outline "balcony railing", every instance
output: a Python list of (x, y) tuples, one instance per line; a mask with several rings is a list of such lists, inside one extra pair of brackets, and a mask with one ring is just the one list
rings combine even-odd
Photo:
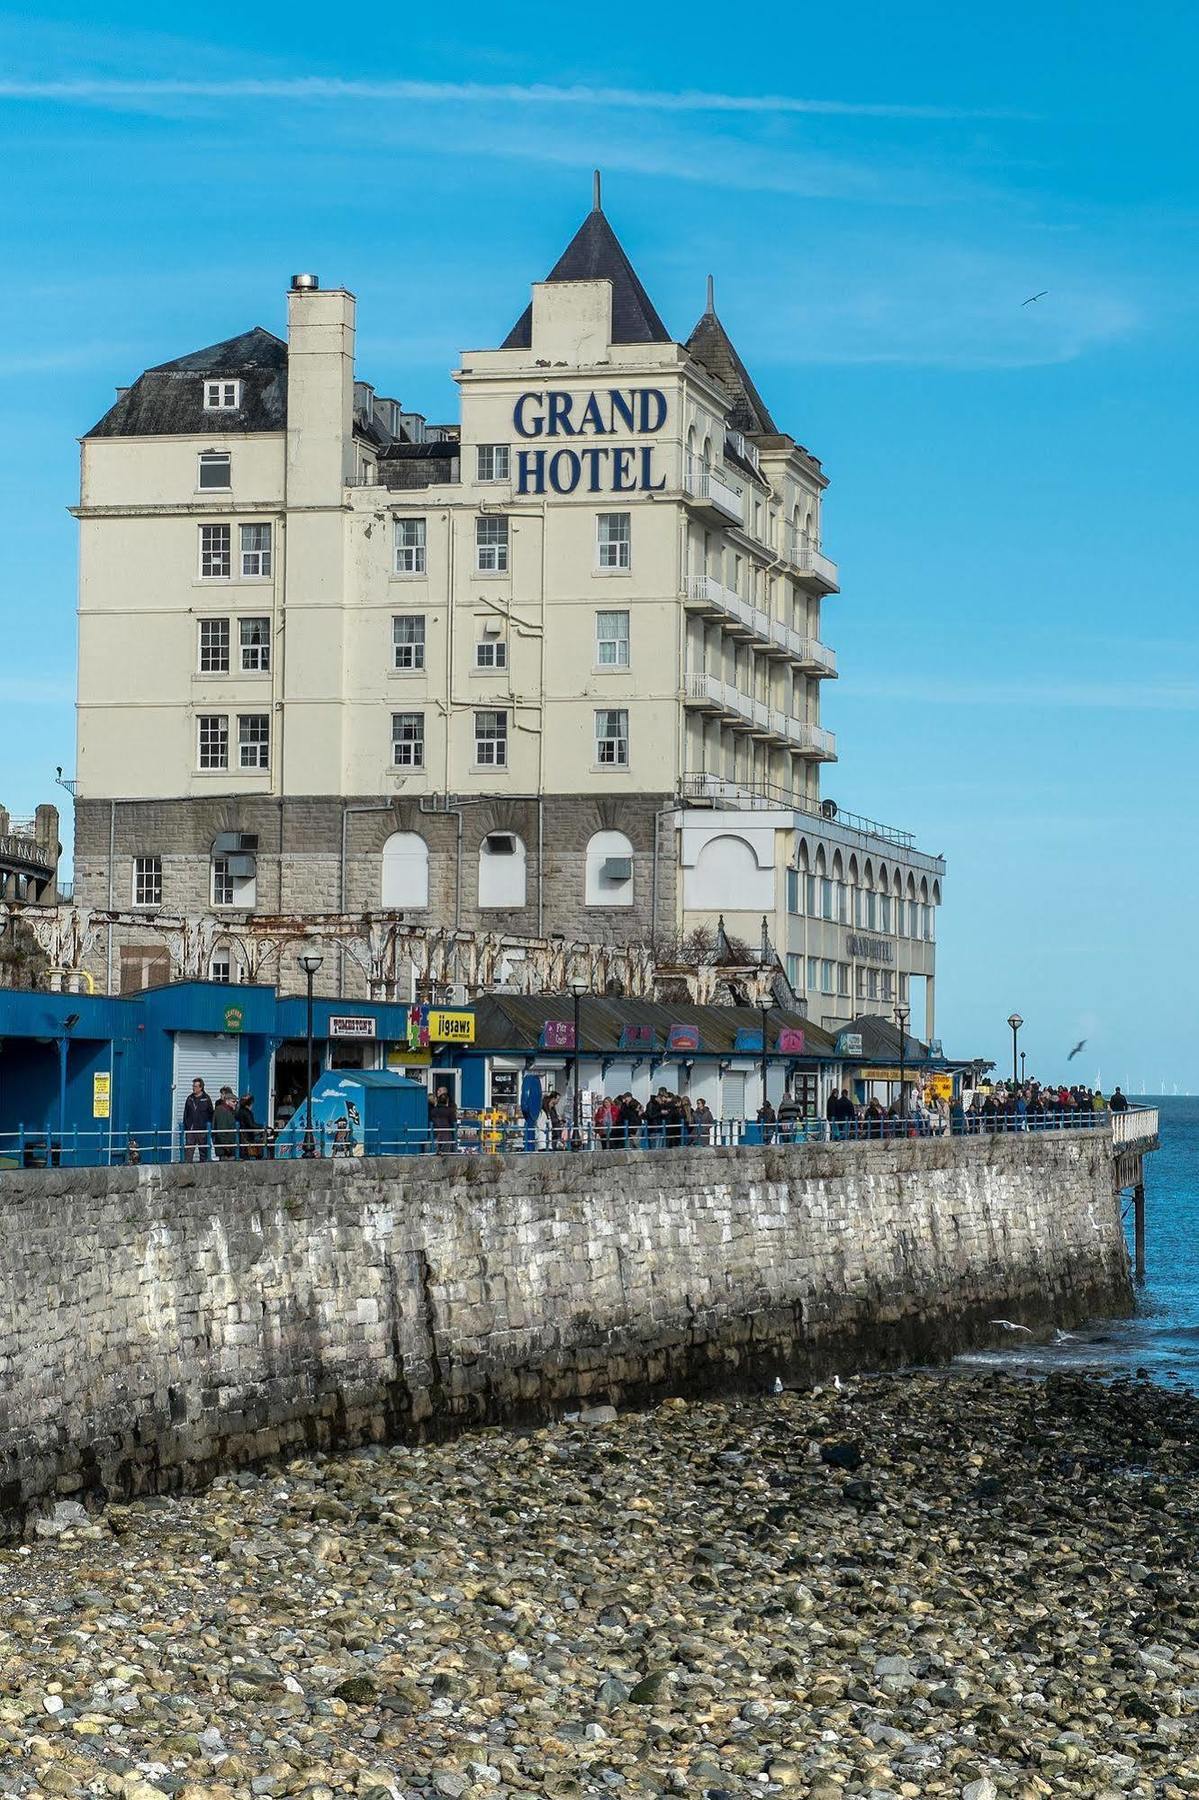
[(686, 594), (687, 603), (727, 622), (734, 628), (739, 627), (756, 636), (772, 649), (781, 649), (789, 659), (814, 672), (835, 676), (837, 669), (835, 653), (827, 646), (774, 619), (707, 573), (690, 578)]
[(839, 585), (837, 564), (820, 551), (809, 536), (802, 533), (790, 532), (787, 541), (787, 557), (791, 565), (798, 573), (811, 579), (824, 590), (832, 592), (838, 591)]
[(709, 506), (725, 518), (730, 519), (740, 525), (744, 523), (745, 513), (744, 490), (732, 474), (719, 465), (706, 462), (701, 458), (689, 454), (685, 461), (685, 490), (697, 500)]
[(829, 809), (832, 803), (813, 800), (801, 793), (769, 782), (736, 780), (709, 772), (689, 772), (682, 776), (679, 786), (680, 797), (685, 800), (718, 802), (725, 805), (753, 809), (790, 810), (804, 814), (823, 825), (835, 828), (838, 835), (849, 834), (865, 847), (881, 842), (897, 850), (914, 865), (940, 875), (945, 873), (944, 859), (916, 850), (914, 834), (838, 808)]
[(784, 712), (740, 691), (734, 686), (706, 673), (690, 673), (685, 676), (684, 693), (686, 703), (726, 716), (733, 725), (747, 724), (754, 733), (782, 738), (791, 746), (822, 760), (835, 760), (835, 739), (833, 734), (818, 726), (794, 719)]

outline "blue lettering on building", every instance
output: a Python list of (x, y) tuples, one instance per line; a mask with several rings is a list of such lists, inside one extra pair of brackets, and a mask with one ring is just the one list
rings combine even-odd
[[(664, 427), (668, 410), (665, 393), (655, 388), (607, 389), (580, 395), (564, 390), (531, 391), (521, 394), (514, 405), (513, 424), (517, 436), (524, 439), (570, 439), (606, 437), (625, 432), (652, 436)], [(576, 448), (518, 448), (515, 491), (521, 495), (659, 492), (666, 487), (666, 475), (657, 470), (655, 445), (589, 445)]]

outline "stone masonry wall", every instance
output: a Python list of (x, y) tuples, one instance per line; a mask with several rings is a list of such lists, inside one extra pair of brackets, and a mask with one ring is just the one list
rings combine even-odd
[(633, 1404), (676, 1392), (747, 1386), (952, 1353), (990, 1331), (995, 1316), (1066, 1325), (1132, 1303), (1108, 1141), (1100, 1134), (887, 1144), (491, 1158), (468, 1157), (31, 1172), (0, 1178), (0, 1520), (14, 1527), (29, 1506), (56, 1494), (164, 1491), (200, 1483), (221, 1468), (311, 1446), (345, 1445), (504, 1419), (544, 1418), (581, 1401)]
[[(461, 891), (460, 921), (463, 929), (538, 936), (538, 804), (533, 798), (494, 796), (464, 801), (461, 883), (458, 878), (457, 816), (447, 812), (422, 813), (416, 799), (275, 798), (215, 796), (196, 799), (116, 802), (113, 894), (117, 909), (131, 908), (134, 857), (158, 854), (163, 864), (163, 911), (169, 914), (211, 912), (211, 845), (218, 832), (237, 831), (258, 835), (256, 912), (289, 915), (338, 912), (342, 821), (346, 815), (346, 909), (352, 913), (380, 910), (382, 846), (393, 831), (419, 832), (429, 846), (429, 907), (405, 912), (408, 922), (440, 928), (455, 923), (455, 892)], [(654, 819), (669, 797), (620, 794), (585, 797), (546, 795), (541, 819), (543, 935), (561, 934), (568, 940), (612, 945), (651, 940), (654, 832), (659, 830), (658, 931), (669, 940), (676, 923), (674, 834)], [(480, 909), (477, 904), (480, 842), (490, 831), (514, 831), (524, 842), (527, 857), (526, 904), (522, 909)], [(75, 896), (83, 904), (101, 911), (108, 905), (110, 802), (78, 800), (75, 813)], [(592, 908), (585, 904), (585, 851), (593, 833), (617, 829), (633, 844), (633, 906)], [(365, 983), (347, 957), (343, 981), (338, 959), (329, 959), (317, 985), (321, 992), (365, 993)], [(113, 929), (118, 965), (120, 947), (153, 948), (161, 943), (148, 914), (146, 928), (124, 925)], [(107, 950), (101, 944), (88, 960), (89, 973), (102, 980)], [(245, 916), (230, 908), (231, 929)]]

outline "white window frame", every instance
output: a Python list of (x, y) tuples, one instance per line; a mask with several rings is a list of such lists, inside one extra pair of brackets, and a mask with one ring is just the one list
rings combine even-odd
[[(259, 521), (239, 523), (239, 563), (241, 580), (267, 580), (271, 578), (273, 566), (273, 534), (270, 522)], [(257, 548), (247, 548), (247, 534), (256, 532), (265, 533), (265, 543)]]
[(132, 906), (138, 909), (160, 909), (163, 902), (163, 872), (161, 855), (134, 856), (132, 878)]
[(475, 521), (476, 573), (497, 575), (510, 573), (510, 538), (508, 517), (504, 514), (478, 514)]
[[(626, 708), (598, 708), (594, 714), (595, 737), (595, 767), (605, 770), (629, 768), (629, 716)], [(609, 749), (612, 754), (605, 754)]]
[[(393, 525), (393, 568), (396, 575), (404, 577), (424, 577), (427, 571), (427, 529), (425, 516), (396, 518)], [(403, 542), (405, 531), (412, 531), (411, 542)]]
[[(231, 473), (232, 458), (230, 452), (224, 451), (206, 450), (199, 453), (197, 461), (197, 492), (229, 492), (232, 486)], [(223, 465), (226, 480), (220, 482), (204, 481), (203, 476), (205, 468), (214, 470)]]
[(213, 856), (211, 860), (210, 875), (210, 884), (211, 904), (215, 907), (232, 907), (235, 901), (235, 888), (233, 878), (229, 871), (229, 858), (225, 856)]
[[(401, 674), (417, 674), (425, 671), (427, 645), (426, 614), (401, 614), (392, 616), (392, 638), (393, 672)], [(407, 638), (401, 636), (401, 630), (408, 627), (419, 628), (417, 635)]]
[[(506, 768), (508, 764), (508, 715), (506, 709), (479, 709), (474, 715), (475, 766), (479, 768)], [(484, 728), (483, 720), (499, 721), (499, 728)]]
[[(270, 670), (272, 639), (271, 618), (266, 615), (249, 615), (238, 619), (240, 667), (243, 674), (267, 674)], [(255, 627), (261, 628), (261, 640), (256, 643), (247, 638), (247, 629)]]
[(631, 512), (600, 512), (597, 516), (596, 566), (599, 572), (621, 574), (631, 572)]
[(510, 482), (510, 446), (506, 443), (479, 444), (476, 448), (476, 479), (480, 484)]
[[(229, 769), (229, 719), (227, 714), (200, 714), (197, 718), (197, 768), (202, 772), (222, 771)], [(218, 744), (223, 745), (223, 760), (205, 760), (205, 725), (214, 723), (222, 728), (217, 734)]]
[[(229, 617), (225, 616), (215, 617), (200, 617), (197, 627), (197, 672), (203, 675), (224, 675), (230, 672), (231, 638)], [(206, 636), (213, 632), (217, 641), (215, 648), (211, 643), (206, 643)], [(221, 630), (223, 626), (223, 659), (221, 659)]]
[(214, 951), (209, 962), (209, 980), (223, 984), (232, 984), (234, 964), (232, 950), (228, 947)]
[[(392, 713), (392, 766), (402, 768), (423, 769), (425, 765), (425, 721), (423, 711), (405, 711)], [(411, 721), (415, 721), (415, 734), (408, 736), (401, 735), (403, 729), (412, 730)], [(406, 751), (410, 754), (401, 755), (401, 751)]]
[(241, 406), (242, 384), (240, 380), (228, 380), (216, 378), (206, 378), (204, 382), (204, 410), (209, 412), (239, 410)]
[(496, 670), (506, 670), (508, 665), (507, 656), (508, 644), (503, 637), (477, 640), (475, 648), (476, 652), (475, 663), (476, 671), (489, 672)]
[[(631, 618), (627, 609), (598, 609), (595, 618), (596, 644), (596, 668), (606, 670), (629, 669), (631, 660)], [(604, 635), (602, 621), (624, 620), (623, 636), (617, 629), (617, 636)], [(606, 653), (610, 647), (614, 654), (609, 657)]]
[[(270, 769), (270, 757), (271, 722), (269, 713), (239, 714), (237, 718), (238, 736), (238, 768), (242, 771), (259, 772)], [(264, 727), (262, 735), (255, 735), (255, 727)]]
[[(226, 523), (209, 523), (200, 525), (198, 529), (198, 579), (206, 581), (228, 581), (232, 579), (232, 527)], [(215, 548), (215, 541), (223, 535), (224, 551)], [(223, 563), (223, 569), (210, 566), (218, 563)]]

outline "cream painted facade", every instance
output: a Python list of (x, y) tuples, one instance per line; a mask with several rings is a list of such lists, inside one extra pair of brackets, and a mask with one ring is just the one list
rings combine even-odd
[[(821, 616), (838, 574), (822, 550), (820, 463), (772, 421), (710, 305), (687, 344), (670, 340), (601, 213), (595, 211), (503, 347), (460, 356), (460, 426), (433, 428), (355, 379), (355, 297), (298, 277), (288, 296), (287, 343), (259, 331), (146, 373), (81, 445), (77, 897), (94, 905), (311, 912), (387, 909), (440, 923), (452, 891), (455, 923), (659, 939), (717, 925), (756, 943), (764, 931), (813, 1017), (847, 1018), (860, 1011), (853, 922), (795, 912), (795, 872), (852, 885), (939, 903), (941, 865), (880, 828), (844, 829), (821, 817), (820, 770), (836, 748), (821, 720), (822, 684), (837, 673)], [(893, 930), (893, 974), (927, 977), (931, 1030), (932, 939)], [(808, 990), (809, 957), (850, 966), (848, 995)], [(479, 820), (478, 842), (433, 842), (455, 804)]]

